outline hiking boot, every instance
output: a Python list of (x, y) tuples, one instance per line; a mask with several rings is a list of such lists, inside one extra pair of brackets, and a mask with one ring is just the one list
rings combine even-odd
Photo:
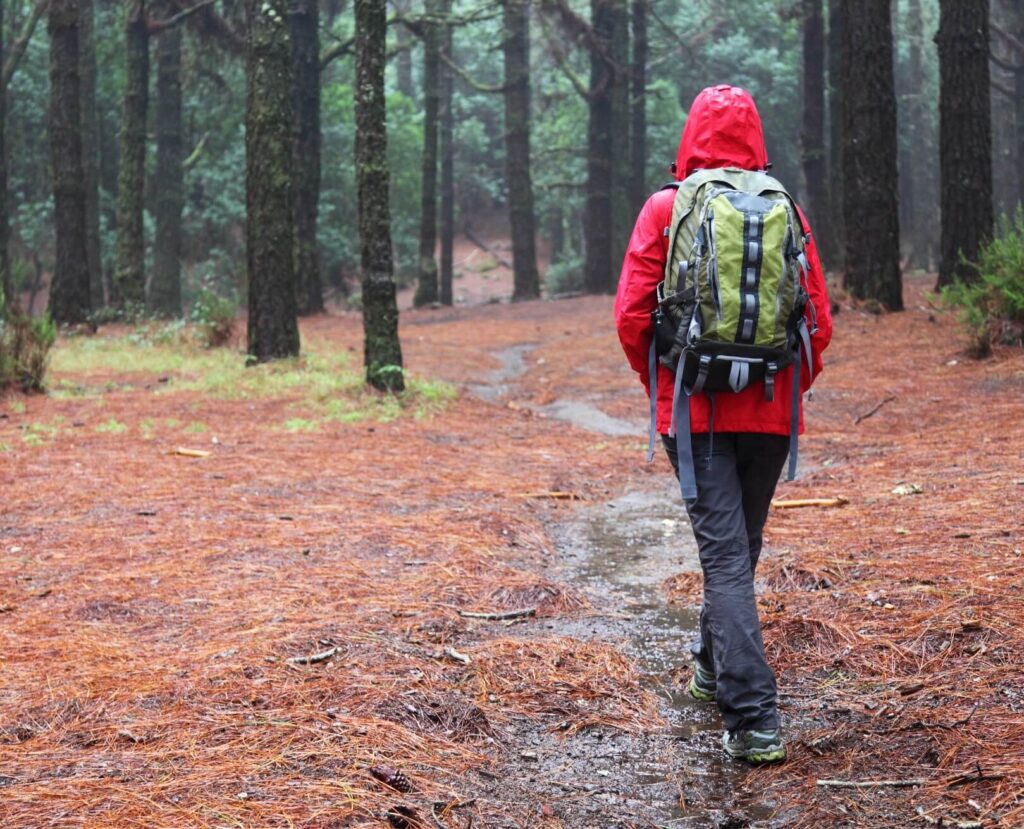
[(767, 730), (748, 730), (724, 731), (722, 740), (723, 748), (732, 758), (745, 760), (751, 763), (758, 764), (779, 762), (785, 759), (786, 752), (780, 729), (769, 729)]
[(714, 673), (703, 667), (699, 661), (694, 660), (693, 667), (693, 675), (687, 687), (687, 693), (696, 700), (703, 702), (714, 702), (716, 693), (716, 681)]

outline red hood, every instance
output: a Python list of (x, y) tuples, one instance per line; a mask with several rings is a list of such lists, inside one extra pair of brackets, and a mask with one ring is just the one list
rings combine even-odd
[(725, 85), (702, 89), (693, 102), (684, 127), (676, 163), (677, 179), (683, 179), (695, 170), (728, 167), (737, 167), (750, 170), (760, 170), (766, 167), (767, 161), (762, 124), (753, 99), (744, 89)]

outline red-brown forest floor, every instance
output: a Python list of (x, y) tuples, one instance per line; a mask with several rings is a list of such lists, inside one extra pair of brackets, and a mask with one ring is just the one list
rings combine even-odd
[[(578, 800), (530, 796), (528, 727), (557, 734), (567, 748), (583, 734), (649, 733), (665, 727), (658, 698), (618, 640), (562, 635), (554, 622), (604, 613), (580, 585), (557, 580), (555, 530), (581, 509), (629, 492), (665, 490), (666, 463), (643, 464), (643, 436), (600, 436), (535, 411), (571, 399), (618, 419), (642, 421), (646, 401), (617, 349), (608, 297), (404, 313), (402, 342), (412, 375), (458, 384), (455, 399), (423, 383), (400, 411), (325, 377), (324, 362), (345, 354), (357, 370), (361, 330), (357, 315), (332, 315), (305, 321), (302, 334), (321, 364), (203, 381), (192, 363), (149, 359), (145, 342), (121, 362), (89, 363), (90, 342), (61, 342), (81, 358), (56, 362), (54, 397), (3, 398), (0, 418), (0, 827), (365, 827), (391, 825), (463, 827), (650, 826), (650, 819), (578, 819)], [(1020, 576), (1024, 543), (1024, 354), (1008, 350), (983, 363), (967, 360), (955, 321), (930, 307), (924, 279), (914, 279), (902, 314), (875, 317), (844, 306), (808, 416), (800, 480), (780, 486), (780, 498), (844, 496), (846, 506), (772, 511), (760, 602), (769, 656), (778, 674), (791, 758), (779, 768), (735, 771), (729, 786), (772, 804), (776, 818), (725, 817), (720, 826), (927, 826), (930, 819), (1006, 827), (1024, 826), (1024, 597)], [(700, 584), (667, 571), (666, 598), (692, 603)], [(850, 789), (816, 785), (819, 780), (923, 782), (916, 786)], [(536, 608), (535, 616), (501, 622), (463, 616)], [(330, 653), (315, 665), (290, 662), (291, 657)], [(209, 452), (204, 458), (171, 453), (179, 447)], [(892, 395), (871, 417), (854, 421)]]

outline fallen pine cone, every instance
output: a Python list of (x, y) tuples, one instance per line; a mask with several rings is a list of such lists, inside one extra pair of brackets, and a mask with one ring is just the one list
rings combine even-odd
[(389, 824), (396, 829), (415, 829), (422, 826), (420, 819), (413, 808), (403, 805), (393, 805), (385, 815)]
[(412, 785), (410, 780), (401, 772), (388, 766), (379, 765), (369, 768), (370, 773), (374, 778), (397, 791), (404, 793), (408, 793), (412, 791)]

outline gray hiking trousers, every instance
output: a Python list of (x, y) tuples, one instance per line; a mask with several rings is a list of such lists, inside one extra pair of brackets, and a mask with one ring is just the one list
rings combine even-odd
[[(788, 453), (789, 438), (778, 434), (723, 433), (691, 435), (698, 497), (685, 503), (695, 536), (704, 578), (704, 601), (700, 616), (700, 640), (692, 646), (695, 658), (716, 676), (716, 700), (727, 730), (779, 728), (775, 676), (766, 661), (754, 593), (754, 574), (762, 545), (764, 526), (773, 495)], [(678, 477), (675, 439), (663, 436), (665, 447)]]

